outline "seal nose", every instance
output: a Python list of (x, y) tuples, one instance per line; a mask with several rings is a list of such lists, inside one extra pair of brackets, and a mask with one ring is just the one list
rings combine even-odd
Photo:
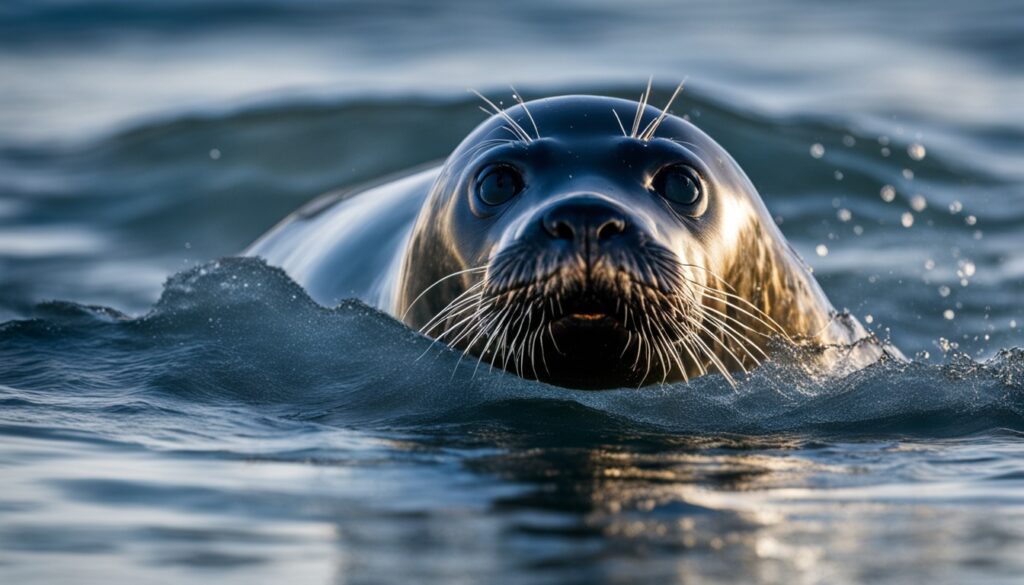
[(595, 242), (608, 240), (625, 232), (627, 227), (625, 216), (619, 209), (600, 200), (592, 199), (584, 199), (557, 204), (542, 215), (541, 221), (544, 231), (552, 238), (558, 240), (581, 240)]

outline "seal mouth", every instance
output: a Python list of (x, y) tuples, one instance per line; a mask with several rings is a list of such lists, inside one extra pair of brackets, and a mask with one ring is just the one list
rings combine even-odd
[(566, 319), (584, 322), (593, 322), (607, 320), (611, 320), (610, 316), (604, 313), (573, 313), (563, 318)]
[(556, 328), (584, 328), (592, 330), (597, 329), (622, 329), (622, 324), (616, 316), (606, 313), (571, 313), (553, 321), (552, 326)]
[(623, 329), (622, 320), (614, 300), (606, 295), (597, 295), (592, 291), (588, 291), (576, 298), (560, 299), (561, 315), (553, 315), (552, 326), (557, 329), (574, 328), (584, 328), (589, 330), (604, 329)]

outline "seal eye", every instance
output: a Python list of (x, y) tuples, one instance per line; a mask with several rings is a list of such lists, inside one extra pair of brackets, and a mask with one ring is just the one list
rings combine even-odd
[(702, 184), (696, 171), (687, 165), (675, 164), (662, 169), (657, 173), (652, 182), (652, 188), (661, 196), (672, 203), (682, 206), (693, 206), (699, 202), (703, 194)]
[(492, 165), (487, 167), (480, 173), (476, 182), (476, 190), (478, 198), (484, 203), (491, 206), (500, 205), (508, 201), (524, 189), (523, 176), (513, 167), (506, 165)]

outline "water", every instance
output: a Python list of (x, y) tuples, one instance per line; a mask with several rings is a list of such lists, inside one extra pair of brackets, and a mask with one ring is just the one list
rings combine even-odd
[[(876, 2), (845, 6), (793, 1), (753, 6), (715, 2), (519, 2), (513, 10), (476, 2), (214, 2), (52, 2), (7, 2), (0, 10), (0, 317), (0, 526), (0, 581), (13, 583), (172, 582), (399, 582), (608, 583), (650, 581), (803, 583), (1020, 582), (1024, 571), (1024, 356), (1022, 338), (1024, 155), (1024, 9), (1016, 2)], [(687, 115), (734, 154), (832, 299), (916, 359), (910, 364), (885, 362), (841, 380), (818, 380), (780, 362), (765, 366), (733, 389), (714, 376), (681, 386), (589, 393), (550, 388), (463, 362), (430, 344), (392, 319), (354, 301), (320, 308), (281, 273), (254, 260), (225, 260), (314, 195), (442, 158), (481, 118), (467, 86), (507, 100), (510, 81), (528, 97), (583, 92), (633, 97), (652, 73), (662, 101), (681, 76), (690, 77), (677, 113)]]

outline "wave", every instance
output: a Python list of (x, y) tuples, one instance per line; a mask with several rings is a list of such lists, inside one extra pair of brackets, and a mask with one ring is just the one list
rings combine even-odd
[(281, 271), (253, 258), (228, 258), (185, 271), (169, 279), (158, 303), (145, 315), (134, 318), (109, 308), (56, 301), (37, 306), (33, 318), (0, 324), (0, 382), (6, 419), (44, 425), (103, 413), (137, 411), (150, 417), (173, 414), (201, 417), (212, 410), (231, 409), (234, 422), (247, 425), (268, 415), (276, 421), (384, 430), (427, 431), (458, 427), (552, 430), (567, 432), (688, 435), (717, 434), (837, 433), (845, 435), (908, 434), (945, 437), (1007, 429), (1024, 431), (1024, 349), (1006, 350), (982, 363), (952, 352), (941, 365), (884, 361), (840, 379), (818, 379), (778, 359), (742, 378), (735, 389), (715, 374), (682, 384), (596, 392), (561, 389), (495, 370), (434, 343), (387, 315), (354, 300), (327, 309), (315, 303)]

